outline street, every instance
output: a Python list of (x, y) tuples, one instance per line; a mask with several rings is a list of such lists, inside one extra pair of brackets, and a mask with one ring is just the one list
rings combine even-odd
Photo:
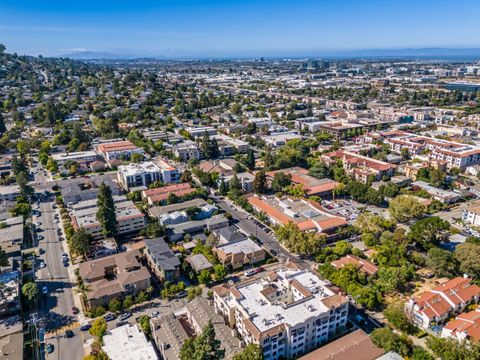
[[(76, 329), (76, 336), (69, 339), (64, 338), (65, 328), (74, 328), (78, 326), (77, 316), (73, 315), (72, 308), (74, 306), (73, 293), (73, 288), (74, 284), (70, 281), (68, 268), (64, 266), (61, 254), (64, 252), (63, 243), (58, 240), (57, 230), (60, 226), (54, 220), (53, 198), (42, 200), (38, 209), (42, 213), (34, 220), (41, 223), (37, 228), (36, 235), (44, 238), (38, 242), (38, 248), (45, 250), (37, 264), (37, 268), (40, 260), (45, 261), (46, 267), (42, 269), (38, 269), (36, 275), (39, 289), (47, 287), (48, 291), (48, 295), (42, 295), (39, 304), (39, 317), (43, 326), (45, 327), (46, 338), (49, 339), (55, 330), (60, 337), (54, 341), (48, 340), (45, 342), (52, 342), (55, 348), (54, 352), (48, 355), (48, 359), (83, 359), (83, 352), (78, 351), (83, 347), (83, 342)], [(37, 183), (41, 180), (36, 178)], [(36, 189), (38, 192), (43, 190)]]

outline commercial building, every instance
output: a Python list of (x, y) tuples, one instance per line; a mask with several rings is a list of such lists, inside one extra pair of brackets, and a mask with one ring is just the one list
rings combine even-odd
[(223, 316), (229, 326), (236, 329), (240, 336), (247, 344), (254, 343), (261, 347), (266, 360), (275, 360), (284, 358), (291, 359), (307, 353), (317, 348), (343, 332), (347, 322), (348, 310), (348, 301), (345, 296), (330, 289), (325, 281), (321, 280), (317, 274), (308, 270), (301, 270), (295, 265), (290, 263), (277, 270), (268, 272), (261, 278), (247, 280), (236, 285), (231, 286), (224, 284), (214, 287), (214, 302), (216, 311)]
[(146, 268), (140, 264), (141, 255), (139, 251), (133, 250), (102, 258), (85, 262), (79, 264), (79, 274), (83, 281), (88, 284), (90, 289), (86, 294), (86, 302), (88, 307), (103, 306), (108, 305), (109, 301), (115, 298), (120, 299), (127, 295), (135, 295), (142, 291), (146, 290), (150, 285), (150, 274)]
[(281, 198), (274, 196), (259, 196), (255, 195), (247, 199), (256, 211), (263, 212), (268, 218), (270, 222), (276, 225), (285, 225), (292, 221), (300, 230), (309, 231), (315, 231), (324, 233), (328, 235), (333, 234), (340, 227), (344, 226), (348, 223), (344, 218), (332, 215), (324, 211), (318, 202), (309, 200), (297, 199), (285, 196)]
[(272, 146), (275, 147), (280, 147), (285, 145), (288, 141), (296, 139), (302, 139), (302, 136), (296, 132), (292, 131), (290, 132), (285, 132), (277, 133), (262, 137), (262, 138), (267, 144)]
[(103, 337), (103, 342), (102, 349), (107, 355), (110, 360), (157, 360), (158, 357), (152, 344), (147, 339), (144, 333), (139, 328), (137, 325), (127, 324), (108, 331)]
[(450, 316), (462, 312), (470, 303), (478, 303), (480, 296), (480, 286), (471, 283), (471, 279), (467, 278), (457, 277), (442, 284), (429, 291), (424, 292), (409, 300), (406, 305), (406, 309), (409, 314), (414, 324), (427, 330), (433, 323), (440, 324), (446, 321)]

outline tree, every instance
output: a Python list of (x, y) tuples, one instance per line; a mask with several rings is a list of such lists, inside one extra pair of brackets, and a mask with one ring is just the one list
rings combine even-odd
[(206, 159), (215, 159), (219, 157), (220, 153), (220, 151), (216, 139), (211, 139), (207, 131), (206, 130), (201, 141), (201, 145), (200, 147)]
[(457, 246), (455, 252), (455, 258), (459, 263), (461, 271), (477, 279), (480, 278), (480, 245), (472, 243), (466, 243)]
[(255, 176), (253, 183), (254, 192), (258, 194), (262, 194), (266, 192), (267, 190), (267, 182), (266, 175), (265, 171), (261, 170), (256, 173)]
[(220, 340), (215, 338), (215, 331), (212, 323), (210, 320), (207, 325), (203, 329), (201, 334), (194, 339), (188, 339), (181, 348), (180, 355), (180, 360), (220, 360), (225, 358), (225, 350), (220, 348), (221, 344)]
[(0, 247), (0, 267), (5, 267), (9, 265), (9, 258), (4, 250)]
[(383, 231), (393, 227), (392, 223), (380, 216), (378, 216), (370, 212), (365, 212), (358, 215), (357, 219), (355, 221), (354, 226), (357, 231), (361, 233), (370, 233), (374, 235), (379, 235)]
[(276, 172), (273, 178), (271, 185), (272, 190), (275, 192), (281, 192), (292, 183), (291, 180), (291, 176), (289, 173), (288, 175), (280, 171)]
[(387, 352), (394, 351), (403, 356), (408, 356), (410, 352), (412, 347), (411, 342), (408, 338), (395, 334), (391, 329), (387, 327), (383, 327), (374, 330), (371, 334), (371, 339), (373, 343), (377, 346), (383, 348)]
[(249, 170), (254, 170), (255, 168), (255, 157), (253, 149), (249, 148), (247, 152), (246, 161), (245, 159), (245, 164)]
[(377, 284), (384, 293), (392, 293), (396, 291), (400, 291), (404, 290), (405, 284), (407, 280), (406, 271), (402, 267), (390, 266), (383, 266), (379, 268)]
[(390, 304), (384, 312), (385, 316), (391, 325), (397, 329), (408, 334), (414, 334), (415, 328), (407, 316), (404, 310), (404, 304), (400, 303), (396, 303), (394, 304)]
[(150, 319), (148, 315), (144, 315), (139, 318), (139, 323), (140, 327), (144, 333), (147, 337), (148, 338), (150, 338), (151, 334), (151, 332)]
[(187, 170), (184, 170), (180, 178), (180, 182), (183, 183), (188, 183), (192, 181), (192, 174), (190, 170), (186, 169)]
[(99, 187), (97, 206), (98, 210), (97, 211), (96, 218), (102, 226), (102, 231), (105, 237), (110, 237), (115, 235), (116, 233), (117, 222), (115, 204), (112, 196), (112, 192), (109, 186), (103, 183)]
[(476, 360), (480, 358), (480, 345), (477, 343), (471, 343), (466, 341), (460, 342), (453, 338), (443, 338), (431, 336), (427, 340), (427, 345), (437, 357), (441, 359), (456, 360)]
[(32, 301), (39, 295), (39, 292), (37, 284), (34, 282), (28, 282), (22, 286), (22, 294), (27, 300), (31, 302)]
[(425, 214), (427, 210), (426, 206), (422, 204), (419, 200), (412, 196), (406, 195), (400, 195), (393, 199), (389, 203), (389, 212), (393, 219), (400, 222), (407, 222), (413, 219), (418, 218)]
[(436, 216), (432, 216), (427, 218), (421, 219), (417, 221), (410, 227), (410, 231), (407, 236), (410, 242), (415, 244), (422, 249), (428, 250), (431, 247), (438, 244), (445, 236), (447, 231), (450, 229), (450, 224), (446, 221)]
[(228, 192), (228, 186), (226, 182), (222, 179), (221, 178), (219, 186), (219, 190), (218, 190), (220, 195), (225, 196)]
[(107, 330), (107, 324), (106, 320), (102, 317), (95, 319), (89, 331), (91, 335), (96, 337), (101, 341)]
[(236, 173), (235, 172), (229, 182), (229, 195), (232, 197), (236, 197), (240, 196), (241, 188), (241, 184), (239, 179)]
[(262, 360), (264, 359), (263, 352), (259, 345), (257, 344), (249, 344), (239, 353), (235, 354), (233, 360)]
[(131, 161), (135, 163), (137, 163), (141, 162), (144, 158), (143, 154), (139, 153), (133, 153), (131, 157)]
[(446, 276), (450, 277), (455, 275), (458, 270), (458, 264), (455, 258), (451, 252), (446, 250), (441, 249), (436, 247), (432, 247), (428, 252), (426, 259), (426, 266), (432, 270), (436, 275), (441, 277)]
[(112, 299), (111, 299), (108, 304), (108, 310), (111, 312), (118, 312), (122, 310), (122, 302), (116, 298)]
[(198, 280), (200, 284), (207, 284), (211, 279), (210, 271), (206, 269), (203, 269), (198, 276)]
[(81, 297), (84, 302), (86, 302), (88, 292), (91, 291), (91, 287), (85, 282), (83, 281), (77, 285), (76, 289), (74, 289), (74, 292), (80, 294)]
[(58, 171), (58, 166), (57, 161), (50, 157), (47, 162), (46, 167), (47, 170), (53, 173), (59, 172)]
[(214, 267), (215, 280), (219, 281), (223, 280), (227, 274), (227, 272), (225, 268), (222, 264), (216, 264)]
[(124, 309), (127, 309), (131, 307), (134, 303), (133, 297), (130, 295), (126, 295), (124, 299), (122, 304)]
[(2, 115), (0, 111), (0, 133), (3, 134), (6, 132), (6, 128), (4, 120)]
[(90, 236), (86, 231), (85, 229), (81, 228), (75, 232), (71, 238), (70, 243), (72, 249), (75, 253), (80, 254), (85, 258), (90, 249)]

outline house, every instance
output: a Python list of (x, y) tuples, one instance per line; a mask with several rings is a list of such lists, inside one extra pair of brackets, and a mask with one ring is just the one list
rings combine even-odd
[(462, 220), (467, 223), (476, 226), (480, 226), (480, 202), (475, 202), (475, 203), (468, 207), (463, 209)]
[(478, 177), (480, 173), (480, 165), (476, 164), (476, 165), (469, 166), (465, 169), (465, 173), (473, 176)]
[(177, 212), (181, 212), (189, 208), (201, 208), (208, 203), (204, 199), (198, 198), (194, 198), (194, 199), (179, 203), (161, 206), (153, 206), (148, 209), (149, 215), (154, 218), (161, 218), (162, 216)]
[(111, 329), (102, 338), (103, 342), (102, 349), (106, 354), (110, 360), (158, 360), (157, 354), (151, 342), (147, 340), (146, 335), (141, 331), (137, 325), (126, 324), (122, 326)]
[(21, 285), (21, 273), (17, 270), (0, 273), (0, 316), (4, 316), (19, 313), (21, 309), (20, 289)]
[(173, 252), (163, 238), (156, 238), (152, 239), (144, 239), (145, 247), (145, 257), (150, 268), (161, 281), (177, 281), (180, 274), (180, 260)]
[(331, 262), (331, 265), (337, 269), (337, 270), (343, 268), (345, 265), (350, 264), (354, 265), (357, 269), (363, 272), (367, 275), (375, 275), (378, 270), (377, 266), (371, 262), (367, 260), (354, 255), (349, 254), (337, 260)]
[(469, 340), (475, 342), (480, 342), (480, 309), (476, 309), (471, 311), (457, 315), (454, 320), (449, 321), (442, 329), (441, 337), (446, 338), (453, 338), (459, 341)]
[(215, 246), (214, 251), (223, 265), (231, 267), (233, 269), (237, 269), (249, 264), (254, 264), (265, 260), (265, 251), (256, 243), (250, 239), (246, 238), (243, 240), (237, 241)]
[(413, 323), (418, 326), (425, 329), (429, 328), (434, 323), (443, 323), (451, 315), (461, 312), (468, 305), (472, 303), (477, 303), (480, 297), (480, 286), (471, 283), (471, 279), (467, 278), (457, 277), (442, 284), (429, 291), (424, 292), (409, 300), (406, 305), (406, 310), (411, 316)]
[(203, 271), (204, 270), (209, 270), (213, 269), (213, 266), (207, 259), (204, 254), (196, 254), (192, 255), (189, 255), (186, 260), (197, 273), (199, 273)]
[(132, 250), (94, 260), (84, 262), (79, 264), (79, 274), (82, 280), (88, 285), (89, 289), (86, 294), (86, 303), (88, 307), (103, 306), (107, 306), (110, 300), (115, 298), (120, 299), (127, 295), (136, 295), (141, 291), (145, 291), (150, 285), (150, 274), (146, 268), (140, 264), (141, 253), (135, 250)]

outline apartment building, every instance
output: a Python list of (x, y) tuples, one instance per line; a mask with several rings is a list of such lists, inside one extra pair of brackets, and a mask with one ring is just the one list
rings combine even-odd
[(248, 198), (248, 200), (255, 210), (264, 213), (272, 224), (279, 225), (285, 225), (292, 221), (300, 230), (307, 231), (315, 231), (324, 233), (328, 235), (333, 235), (338, 228), (346, 225), (347, 221), (343, 217), (334, 216), (324, 211), (318, 202), (309, 200), (297, 199), (285, 196), (281, 198), (274, 196), (255, 196)]
[(83, 281), (88, 284), (90, 289), (86, 294), (87, 307), (103, 306), (107, 305), (110, 300), (114, 298), (122, 298), (126, 295), (135, 295), (142, 291), (146, 290), (150, 285), (150, 273), (140, 262), (141, 255), (139, 251), (135, 250), (121, 253), (82, 263), (79, 264), (79, 274)]
[(381, 180), (383, 176), (391, 176), (395, 174), (396, 165), (385, 162), (350, 152), (341, 150), (338, 150), (322, 155), (322, 159), (329, 164), (334, 164), (337, 160), (341, 160), (344, 168), (347, 174), (354, 176), (355, 179), (363, 183), (367, 183), (372, 176), (374, 181)]
[(294, 264), (290, 263), (275, 271), (269, 271), (261, 278), (247, 280), (232, 286), (225, 284), (219, 285), (214, 288), (214, 302), (216, 311), (223, 316), (229, 326), (237, 330), (240, 336), (247, 344), (252, 343), (258, 344), (262, 349), (265, 360), (292, 359), (314, 350), (343, 332), (347, 322), (348, 310), (348, 300), (343, 294), (337, 293), (328, 287), (325, 281), (312, 271), (308, 270), (301, 270)]
[[(137, 232), (146, 226), (146, 220), (144, 214), (140, 212), (132, 201), (124, 201), (115, 203), (117, 224), (117, 235), (124, 235)], [(75, 230), (82, 228), (94, 239), (100, 238), (103, 236), (101, 223), (96, 219), (97, 207), (90, 207), (80, 210), (71, 211), (72, 225)]]
[(84, 170), (88, 169), (90, 164), (98, 160), (98, 154), (94, 151), (82, 151), (80, 152), (62, 153), (52, 154), (52, 157), (56, 162), (60, 171), (64, 171), (69, 169), (66, 169), (65, 165), (73, 161), (79, 165), (80, 169)]
[(463, 208), (462, 220), (467, 223), (471, 224), (475, 226), (480, 226), (480, 203), (476, 203), (474, 204), (464, 209)]
[(160, 167), (151, 161), (146, 162), (138, 163), (133, 163), (126, 165), (122, 165), (118, 167), (117, 175), (119, 183), (126, 189), (128, 190), (135, 187), (147, 187), (151, 184), (156, 181), (162, 181), (161, 178)]
[(217, 130), (215, 128), (207, 126), (203, 126), (205, 127), (190, 127), (185, 129), (190, 135), (193, 138), (203, 137), (206, 133), (210, 136), (216, 135), (217, 134)]
[(450, 321), (442, 328), (441, 337), (446, 338), (453, 338), (459, 341), (463, 341), (467, 340), (471, 341), (476, 342), (480, 341), (480, 309), (476, 309), (468, 312), (459, 314), (454, 319)]
[(222, 134), (218, 134), (213, 137), (217, 140), (220, 152), (223, 156), (231, 156), (237, 153), (243, 154), (247, 152), (249, 148), (249, 144), (243, 140), (237, 139)]
[(143, 190), (142, 193), (142, 198), (147, 200), (150, 205), (158, 203), (163, 203), (167, 201), (168, 197), (172, 194), (178, 197), (181, 197), (193, 194), (196, 190), (188, 183), (183, 183), (179, 184), (170, 185), (158, 188)]
[(135, 145), (131, 142), (127, 140), (118, 141), (98, 144), (96, 149), (98, 153), (102, 155), (105, 160), (109, 162), (113, 160), (129, 160), (133, 154), (137, 154), (144, 155), (144, 151), (140, 148)]
[(187, 140), (183, 142), (175, 145), (171, 148), (175, 157), (180, 159), (181, 161), (186, 163), (190, 160), (199, 160), (203, 157), (196, 143), (190, 140)]
[(163, 238), (156, 238), (152, 239), (144, 239), (145, 247), (145, 257), (150, 268), (155, 275), (162, 281), (177, 281), (180, 275), (180, 266), (181, 264), (179, 259), (173, 252)]
[(406, 309), (415, 325), (425, 329), (429, 328), (433, 323), (440, 324), (446, 321), (451, 315), (462, 312), (470, 303), (478, 303), (480, 296), (480, 286), (471, 283), (471, 279), (467, 278), (457, 277), (442, 284), (429, 291), (424, 292), (409, 300), (406, 305)]

